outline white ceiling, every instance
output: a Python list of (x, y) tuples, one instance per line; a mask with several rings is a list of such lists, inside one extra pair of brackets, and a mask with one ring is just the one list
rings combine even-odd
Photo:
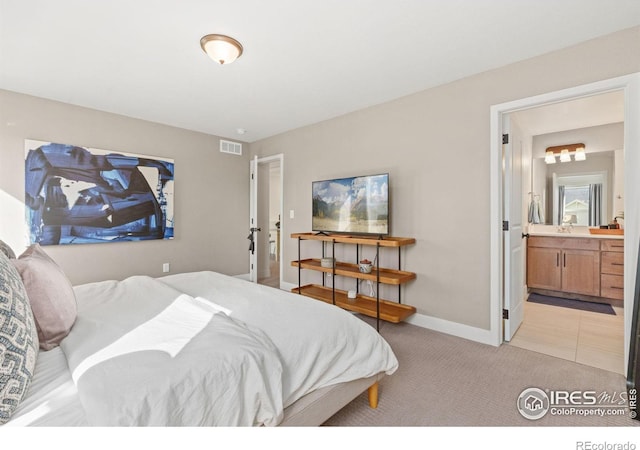
[[(0, 0), (0, 88), (249, 142), (340, 115), (636, 25), (640, 25), (640, 0), (215, 0)], [(244, 53), (234, 64), (219, 66), (207, 57), (199, 47), (200, 36), (212, 33), (228, 34), (243, 43)], [(245, 135), (237, 135), (237, 128), (247, 129)]]

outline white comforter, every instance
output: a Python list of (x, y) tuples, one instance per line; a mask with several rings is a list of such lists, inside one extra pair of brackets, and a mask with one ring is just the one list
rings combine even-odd
[(388, 343), (370, 326), (352, 314), (332, 305), (299, 295), (248, 282), (240, 279), (213, 272), (193, 272), (158, 278), (163, 282), (194, 297), (206, 299), (228, 310), (230, 316), (263, 330), (278, 349), (284, 369), (283, 384), (284, 406), (288, 406), (307, 393), (319, 388), (374, 375), (382, 372), (390, 375), (396, 371), (398, 362)]
[(105, 282), (86, 285), (76, 290), (81, 300), (78, 318), (70, 334), (61, 344), (90, 425), (179, 426), (209, 425), (228, 426), (277, 425), (283, 414), (281, 385), (282, 367), (278, 353), (271, 341), (260, 330), (252, 329), (226, 315), (209, 302), (197, 299), (147, 277), (133, 277), (121, 282)]
[(89, 425), (220, 425), (227, 426), (276, 425), (282, 420), (284, 408), (316, 389), (381, 373), (392, 374), (397, 368), (398, 362), (389, 345), (371, 326), (340, 308), (297, 295), (213, 272), (194, 272), (155, 279), (138, 276), (119, 282), (109, 281), (77, 286), (78, 318), (71, 332), (61, 343)]

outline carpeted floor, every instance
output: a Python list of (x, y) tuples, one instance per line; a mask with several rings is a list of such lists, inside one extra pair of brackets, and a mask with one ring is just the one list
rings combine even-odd
[[(517, 410), (517, 400), (524, 388), (535, 387), (545, 390), (586, 390), (606, 393), (616, 399), (625, 391), (626, 381), (622, 375), (507, 345), (495, 347), (436, 332), (405, 323), (396, 324), (381, 322), (380, 332), (391, 345), (399, 361), (399, 368), (396, 373), (383, 379), (380, 384), (378, 409), (369, 409), (366, 392), (326, 422), (326, 426), (588, 426), (639, 426), (640, 422), (629, 418), (627, 410), (624, 416), (581, 416), (576, 414), (561, 416), (548, 413), (536, 422), (525, 418)], [(375, 322), (363, 317), (374, 326)]]
[(537, 293), (531, 293), (528, 297), (527, 301), (537, 303), (574, 309), (612, 315), (616, 314), (612, 306), (608, 304), (584, 301), (558, 297), (542, 295)]

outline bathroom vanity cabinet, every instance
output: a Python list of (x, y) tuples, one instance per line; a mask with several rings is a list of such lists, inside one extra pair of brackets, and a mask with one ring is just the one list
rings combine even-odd
[(530, 290), (551, 295), (555, 294), (579, 298), (586, 295), (590, 301), (595, 297), (620, 300), (623, 298), (622, 279), (623, 240), (619, 239), (614, 240), (597, 238), (529, 236), (527, 248), (527, 284)]
[(614, 240), (601, 240), (601, 296), (607, 298), (622, 300), (624, 299), (624, 281), (623, 277), (624, 271), (624, 242), (621, 238)]

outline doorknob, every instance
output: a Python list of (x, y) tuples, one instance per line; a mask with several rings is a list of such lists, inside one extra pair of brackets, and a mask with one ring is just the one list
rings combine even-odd
[(251, 227), (250, 229), (250, 233), (247, 238), (250, 241), (249, 250), (253, 255), (255, 251), (255, 249), (254, 233), (261, 230), (261, 228)]
[(254, 237), (254, 233), (257, 231), (261, 231), (261, 228), (256, 228), (252, 227), (251, 229), (250, 227), (250, 233), (247, 238), (248, 239), (252, 241), (253, 241)]
[(528, 238), (531, 236), (527, 233), (522, 233), (522, 238)]

